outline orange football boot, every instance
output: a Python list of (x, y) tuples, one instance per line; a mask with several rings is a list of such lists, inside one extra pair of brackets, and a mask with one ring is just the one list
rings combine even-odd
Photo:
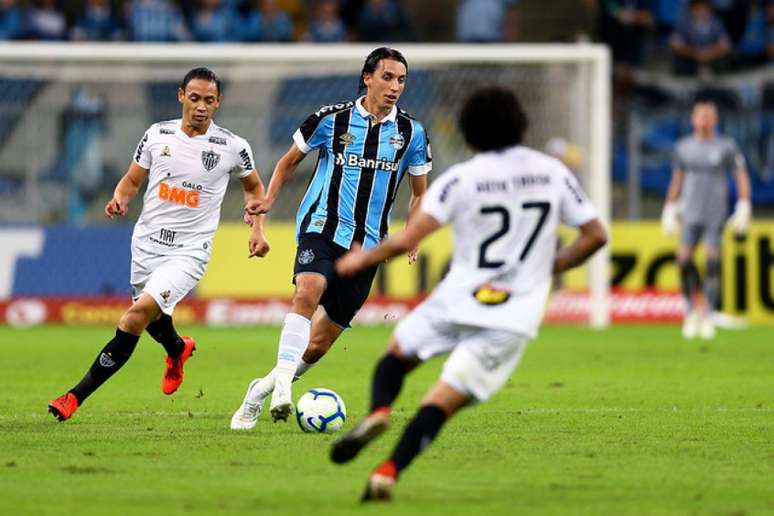
[(166, 357), (166, 369), (162, 381), (162, 390), (165, 394), (170, 395), (176, 391), (182, 383), (184, 374), (183, 367), (184, 363), (190, 358), (196, 348), (196, 344), (193, 338), (185, 336), (181, 338), (184, 344), (184, 348), (180, 355), (176, 358)]
[(67, 420), (75, 413), (79, 406), (78, 401), (74, 394), (70, 392), (67, 393), (51, 401), (48, 405), (48, 411), (61, 422)]

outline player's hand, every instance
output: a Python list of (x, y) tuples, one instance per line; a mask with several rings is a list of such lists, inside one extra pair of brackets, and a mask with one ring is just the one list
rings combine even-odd
[(367, 267), (366, 258), (366, 251), (363, 250), (361, 244), (353, 243), (349, 251), (335, 262), (336, 271), (339, 276), (346, 277), (350, 277), (361, 271)]
[(663, 235), (670, 236), (676, 233), (679, 227), (678, 210), (677, 204), (673, 202), (669, 202), (664, 205), (661, 218), (661, 224)]
[(273, 203), (267, 199), (255, 199), (251, 200), (246, 203), (245, 210), (246, 214), (253, 215), (258, 215), (266, 213), (270, 211)]
[(730, 219), (732, 229), (735, 234), (741, 236), (746, 235), (748, 230), (751, 219), (751, 202), (747, 199), (741, 199), (736, 202), (735, 209)]
[(249, 249), (249, 254), (248, 258), (255, 257), (265, 257), (270, 250), (270, 246), (268, 242), (262, 232), (260, 233), (253, 232), (250, 236), (248, 243)]
[(413, 265), (417, 260), (418, 252), (418, 248), (414, 247), (408, 254), (408, 261), (409, 265)]
[(120, 200), (114, 197), (106, 205), (104, 211), (107, 217), (112, 220), (115, 215), (125, 216), (128, 211), (128, 202)]

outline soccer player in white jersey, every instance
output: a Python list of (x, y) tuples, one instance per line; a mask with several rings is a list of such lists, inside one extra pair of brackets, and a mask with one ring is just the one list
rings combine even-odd
[[(682, 228), (677, 257), (685, 308), (683, 336), (689, 339), (697, 336), (709, 340), (715, 336), (713, 313), (719, 307), (722, 233), (726, 223), (728, 191), (728, 175), (732, 173), (736, 184), (737, 203), (730, 219), (731, 227), (737, 236), (746, 235), (751, 219), (751, 188), (744, 158), (733, 138), (716, 133), (718, 114), (713, 101), (699, 97), (693, 106), (691, 118), (693, 133), (680, 139), (675, 146), (673, 172), (662, 214), (662, 230), (668, 235), (676, 232), (679, 225), (678, 218), (682, 219)], [(704, 239), (706, 254), (706, 267), (704, 281), (704, 305), (701, 311), (693, 300), (698, 294), (700, 280), (693, 259), (697, 244)]]
[[(341, 464), (354, 458), (363, 447), (389, 427), (391, 405), (399, 394), (407, 372), (434, 355), (450, 353), (439, 381), (428, 391), (417, 414), (408, 424), (394, 452), (370, 475), (363, 500), (389, 499), (398, 475), (436, 436), (444, 423), (462, 407), (487, 400), (505, 384), (522, 356), (528, 341), (536, 336), (549, 292), (552, 275), (580, 264), (606, 243), (607, 237), (596, 211), (569, 170), (554, 158), (520, 145), (527, 122), (518, 100), (510, 90), (492, 85), (475, 91), (464, 103), (458, 123), (467, 142), (477, 153), (472, 159), (454, 166), (432, 183), (422, 202), (420, 210), (404, 230), (370, 250), (353, 250), (336, 263), (337, 272), (345, 276), (414, 248), (421, 240), (447, 223), (453, 226), (455, 244), (450, 271), (427, 299), (397, 325), (386, 352), (373, 373), (370, 414), (335, 442), (330, 453), (333, 461)], [(561, 222), (580, 228), (579, 235), (572, 244), (556, 252), (557, 228)]]
[[(203, 275), (212, 250), (212, 240), (219, 222), (222, 201), (231, 175), (240, 178), (246, 201), (263, 198), (264, 187), (254, 167), (251, 148), (244, 139), (215, 124), (211, 118), (221, 103), (220, 80), (208, 68), (195, 68), (187, 73), (178, 89), (178, 99), (182, 106), (182, 118), (153, 124), (142, 138), (127, 172), (119, 182), (104, 212), (111, 220), (116, 215), (126, 215), (131, 201), (147, 178), (148, 184), (143, 200), (143, 209), (133, 231), (130, 281), (133, 291), (133, 304), (120, 318), (115, 335), (102, 350), (81, 381), (67, 392), (49, 403), (49, 411), (60, 421), (68, 420), (90, 395), (128, 361), (144, 329), (165, 348), (168, 355), (161, 388), (165, 394), (173, 394), (182, 383), (184, 363), (196, 348), (193, 338), (178, 336), (172, 322), (172, 314), (176, 304), (196, 285)], [(249, 256), (265, 256), (270, 247), (263, 233), (263, 221), (260, 215), (251, 218), (252, 228), (248, 241)]]

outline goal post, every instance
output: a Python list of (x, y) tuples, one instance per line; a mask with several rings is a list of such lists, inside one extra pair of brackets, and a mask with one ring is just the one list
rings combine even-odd
[[(261, 160), (265, 179), (273, 162), (287, 149), (293, 128), (320, 105), (353, 98), (362, 61), (377, 44), (359, 45), (264, 44), (260, 45), (8, 43), (0, 46), (0, 85), (7, 91), (0, 104), (0, 180), (19, 187), (13, 202), (0, 202), (0, 220), (7, 223), (42, 223), (57, 219), (58, 211), (72, 203), (72, 192), (62, 192), (61, 176), (76, 175), (76, 182), (91, 185), (106, 181), (96, 173), (84, 174), (90, 163), (105, 163), (104, 170), (122, 173), (141, 133), (155, 120), (180, 116), (175, 94), (176, 84), (187, 70), (196, 66), (212, 66), (224, 82), (224, 103), (217, 116), (219, 123), (246, 137)], [(400, 105), (417, 116), (427, 127), (433, 146), (434, 174), (471, 155), (456, 130), (456, 115), (463, 98), (476, 85), (486, 82), (510, 85), (521, 97), (530, 122), (525, 144), (541, 150), (551, 138), (560, 137), (583, 151), (584, 157), (575, 170), (604, 222), (610, 224), (610, 113), (610, 55), (605, 45), (585, 44), (456, 45), (396, 44), (409, 61), (409, 78)], [(603, 328), (609, 324), (609, 251), (606, 247), (594, 256), (587, 267), (590, 326)], [(73, 121), (91, 120), (99, 130), (85, 131), (86, 124), (75, 125), (82, 133), (65, 133)], [(56, 163), (64, 148), (74, 163)], [(226, 203), (242, 202), (232, 188)], [(279, 214), (290, 219), (296, 206), (290, 206)], [(302, 177), (294, 187), (302, 191), (307, 178)]]

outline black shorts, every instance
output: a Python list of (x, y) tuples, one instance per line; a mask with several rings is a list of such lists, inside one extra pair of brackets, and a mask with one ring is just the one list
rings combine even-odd
[(352, 277), (344, 278), (337, 275), (335, 271), (335, 260), (349, 251), (328, 238), (317, 233), (305, 233), (300, 236), (294, 265), (294, 272), (293, 279), (295, 284), (295, 276), (301, 273), (310, 272), (318, 273), (324, 276), (327, 281), (326, 289), (322, 296), (320, 303), (324, 308), (330, 320), (342, 328), (350, 328), (350, 323), (367, 298), (378, 266), (367, 269)]

